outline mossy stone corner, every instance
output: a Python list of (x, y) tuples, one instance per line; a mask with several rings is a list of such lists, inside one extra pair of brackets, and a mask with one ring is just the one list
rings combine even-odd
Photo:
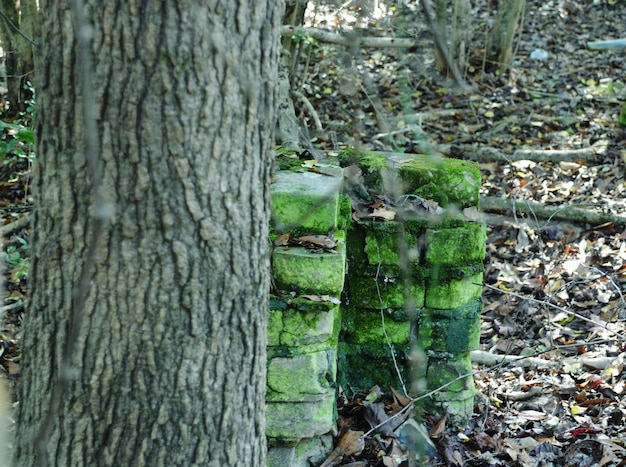
[(452, 205), (462, 208), (473, 206), (479, 207), (479, 192), (481, 181), (479, 166), (473, 162), (434, 156), (368, 151), (348, 150), (343, 153), (340, 158), (343, 165), (358, 164), (362, 169), (367, 187), (385, 192), (384, 179), (384, 171), (390, 169), (395, 172), (401, 183), (400, 191), (405, 194), (414, 194), (437, 202), (444, 207)]
[(296, 228), (309, 234), (326, 234), (337, 227), (343, 177), (341, 168), (331, 167), (325, 167), (324, 171), (327, 175), (310, 172), (300, 172), (280, 171), (277, 175), (277, 179), (271, 186), (270, 190), (272, 202), (272, 224), (275, 230), (280, 233), (291, 231)]

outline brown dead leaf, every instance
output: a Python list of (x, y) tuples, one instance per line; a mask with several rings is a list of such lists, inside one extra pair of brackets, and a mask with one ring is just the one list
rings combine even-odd
[(331, 467), (339, 465), (344, 458), (350, 456), (359, 454), (365, 448), (364, 432), (360, 431), (355, 431), (349, 430), (340, 437), (339, 444), (320, 466), (321, 467)]

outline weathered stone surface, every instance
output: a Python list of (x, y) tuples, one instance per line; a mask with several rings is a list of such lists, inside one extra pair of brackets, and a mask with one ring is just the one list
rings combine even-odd
[(478, 299), (455, 309), (447, 310), (425, 309), (422, 314), (419, 326), (419, 341), (422, 348), (427, 351), (431, 350), (455, 354), (466, 353), (479, 348), (480, 336), (480, 315), (482, 308), (482, 300)]
[(297, 441), (304, 438), (311, 438), (335, 431), (336, 410), (335, 401), (335, 390), (327, 394), (323, 399), (311, 402), (275, 402), (267, 401), (266, 406), (266, 437), (271, 438), (278, 438), (284, 441)]
[(291, 230), (297, 227), (305, 230), (310, 234), (326, 234), (337, 227), (339, 207), (339, 202), (343, 177), (341, 169), (333, 167), (325, 167), (324, 172), (334, 176), (326, 176), (310, 172), (299, 173), (288, 171), (282, 171), (278, 172), (276, 181), (272, 184), (270, 189), (272, 200), (272, 220), (274, 228), (280, 233)]
[(274, 357), (268, 362), (267, 377), (267, 401), (313, 401), (324, 399), (330, 392), (334, 393), (334, 384), (336, 380), (336, 351), (334, 348), (310, 354), (298, 355), (288, 358)]
[(335, 336), (340, 320), (340, 305), (329, 304), (325, 310), (320, 309), (313, 311), (302, 311), (292, 308), (281, 310), (270, 309), (267, 334), (268, 346), (308, 346), (323, 343)]
[[(481, 181), (479, 166), (473, 162), (447, 158), (434, 155), (430, 156), (368, 151), (360, 151), (351, 149), (346, 151), (340, 156), (344, 165), (356, 163), (363, 169), (366, 185), (381, 192), (385, 192), (384, 173), (390, 170), (397, 172), (397, 177), (401, 182), (400, 190), (404, 193), (417, 195), (426, 199), (435, 201), (445, 208), (452, 205), (462, 208), (479, 205), (479, 192)], [(397, 183), (394, 189), (398, 190)]]
[(343, 341), (357, 344), (380, 343), (386, 343), (385, 333), (392, 344), (408, 345), (410, 339), (411, 321), (403, 321), (401, 322), (394, 320), (390, 313), (383, 312), (384, 322), (379, 311), (350, 308), (345, 308), (343, 314), (341, 336)]
[(463, 265), (473, 262), (482, 262), (485, 256), (486, 230), (484, 225), (469, 222), (464, 225), (456, 228), (428, 229), (426, 232), (426, 253), (425, 257), (427, 264), (436, 265), (456, 266)]
[(272, 267), (275, 284), (278, 289), (303, 293), (326, 294), (339, 297), (343, 289), (345, 274), (345, 248), (343, 244), (338, 246), (336, 250), (329, 252), (315, 253), (304, 247), (274, 248)]
[[(396, 371), (389, 346), (382, 342), (363, 344), (352, 344), (344, 342), (339, 342), (338, 383), (344, 388), (350, 388), (355, 391), (360, 390), (368, 390), (377, 384), (388, 390), (392, 387), (401, 391), (402, 386), (399, 375)], [(405, 385), (410, 386), (411, 376), (408, 364), (409, 346), (394, 345), (393, 347), (398, 367)]]
[(333, 435), (325, 435), (312, 439), (304, 439), (293, 446), (285, 447), (269, 447), (267, 459), (267, 467), (309, 467), (312, 465), (320, 465), (323, 461), (333, 449)]
[(482, 285), (483, 277), (481, 273), (468, 278), (444, 282), (441, 278), (429, 281), (426, 289), (425, 298), (425, 306), (429, 308), (442, 309), (454, 309), (477, 299), (482, 296)]
[[(351, 306), (371, 309), (402, 308), (406, 307), (405, 292), (405, 288), (401, 278), (395, 277), (379, 277), (377, 281), (375, 277), (360, 277), (348, 275), (348, 282)], [(409, 286), (413, 308), (420, 308), (424, 306), (425, 289), (424, 284), (415, 280)]]
[(464, 391), (474, 391), (474, 384), (472, 375), (472, 368), (471, 357), (469, 352), (454, 355), (445, 353), (427, 352), (427, 364), (417, 369), (417, 377), (426, 379), (428, 388), (433, 389), (438, 388), (454, 380), (463, 375), (469, 375), (468, 377), (462, 378), (445, 388), (444, 392), (451, 394), (456, 393), (464, 393)]

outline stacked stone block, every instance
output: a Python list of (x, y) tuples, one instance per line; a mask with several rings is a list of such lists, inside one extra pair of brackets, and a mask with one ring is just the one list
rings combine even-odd
[[(399, 212), (395, 221), (351, 220), (350, 205), (342, 195), (342, 171), (338, 167), (321, 167), (325, 175), (308, 172), (281, 171), (272, 187), (272, 227), (275, 238), (288, 231), (294, 237), (316, 235), (332, 237), (337, 247), (315, 251), (292, 244), (272, 248), (272, 276), (277, 294), (272, 297), (269, 317), (266, 416), (270, 466), (305, 466), (318, 464), (331, 449), (336, 420), (335, 402), (337, 386), (347, 390), (366, 390), (377, 384), (398, 389), (404, 384), (408, 389), (417, 376), (423, 392), (446, 386), (429, 399), (425, 408), (432, 413), (448, 413), (456, 424), (464, 424), (472, 413), (475, 391), (472, 377), (458, 378), (471, 373), (470, 351), (479, 348), (482, 278), (486, 236), (485, 227), (463, 213), (478, 207), (480, 175), (475, 163), (424, 156), (347, 151), (340, 157), (342, 165), (359, 164), (365, 177), (364, 186), (391, 199), (422, 200), (433, 210)], [(409, 356), (416, 346), (422, 349), (423, 359), (412, 369)]]
[[(426, 407), (430, 412), (448, 413), (456, 423), (465, 423), (472, 414), (475, 391), (472, 377), (456, 379), (472, 372), (470, 351), (479, 347), (483, 261), (485, 252), (486, 231), (484, 225), (469, 221), (463, 214), (464, 209), (478, 207), (480, 175), (475, 163), (435, 157), (360, 152), (347, 155), (344, 164), (359, 164), (366, 178), (366, 185), (393, 197), (385, 183), (393, 172), (395, 196), (407, 195), (424, 200), (442, 209), (436, 214), (425, 209), (407, 213), (402, 221), (381, 222), (363, 221), (354, 222), (348, 235), (348, 268), (346, 299), (340, 342), (339, 382), (344, 386), (365, 389), (376, 383), (400, 389), (401, 377), (408, 388), (416, 375), (424, 389), (430, 391), (455, 381), (427, 400)], [(412, 374), (409, 368), (409, 352), (415, 342), (419, 345), (425, 357)], [(392, 348), (396, 358), (395, 365), (391, 355)], [(399, 376), (396, 366), (399, 362), (401, 372)]]
[(266, 409), (266, 433), (269, 443), (268, 466), (308, 466), (320, 463), (332, 449), (332, 438), (336, 430), (337, 349), (341, 318), (340, 297), (344, 286), (346, 257), (345, 240), (345, 219), (340, 210), (342, 171), (336, 167), (324, 167), (324, 175), (313, 173), (279, 172), (277, 181), (272, 185), (273, 227), (275, 234), (291, 233), (294, 237), (316, 235), (332, 237), (336, 248), (318, 251), (295, 245), (273, 247), (272, 270), (275, 289), (282, 293), (272, 296), (268, 327), (268, 355)]

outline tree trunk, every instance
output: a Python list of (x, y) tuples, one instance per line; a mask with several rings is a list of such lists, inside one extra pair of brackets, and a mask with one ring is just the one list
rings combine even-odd
[(498, 69), (503, 72), (509, 69), (513, 53), (514, 37), (521, 25), (525, 6), (525, 0), (501, 0), (499, 5), (498, 16), (489, 40), (488, 50), (491, 50), (490, 56), (497, 57)]
[[(269, 188), (276, 74), (282, 2), (273, 0), (216, 2), (186, 0), (109, 2), (85, 1), (84, 9), (71, 9), (65, 0), (41, 0), (41, 52), (38, 62), (37, 165), (33, 187), (35, 206), (31, 299), (26, 318), (16, 444), (17, 465), (100, 466), (208, 466), (265, 465), (264, 407), (269, 268), (268, 255)], [(85, 12), (91, 39), (88, 51), (94, 66), (86, 66), (77, 41), (76, 14)], [(95, 132), (90, 131), (89, 111), (94, 113)], [(87, 159), (91, 155), (99, 156), (95, 168)], [(94, 256), (90, 255), (93, 239), (98, 239)], [(108, 204), (115, 208), (107, 221)]]

